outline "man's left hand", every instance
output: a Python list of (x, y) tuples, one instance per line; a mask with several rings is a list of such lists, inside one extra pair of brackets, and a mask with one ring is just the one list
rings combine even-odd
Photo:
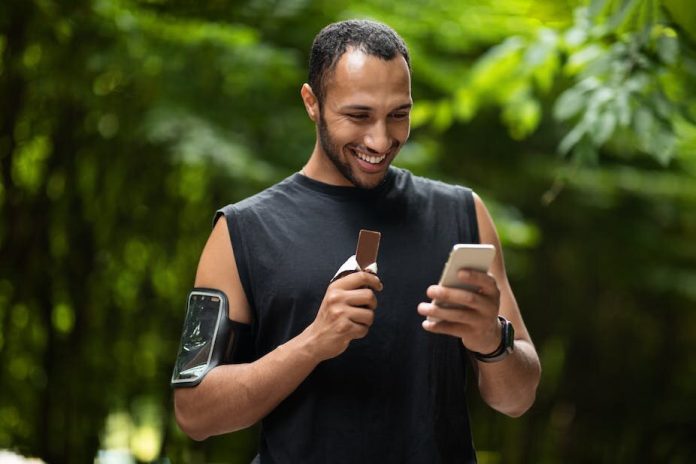
[(428, 288), (427, 294), (433, 301), (429, 303), (423, 302), (418, 305), (418, 313), (429, 318), (422, 322), (424, 329), (431, 332), (444, 334), (459, 337), (468, 350), (486, 354), (495, 351), (501, 342), (501, 329), (498, 317), (500, 301), (500, 291), (494, 277), (489, 273), (463, 269), (458, 272), (459, 281), (471, 289), (462, 289), (433, 285)]

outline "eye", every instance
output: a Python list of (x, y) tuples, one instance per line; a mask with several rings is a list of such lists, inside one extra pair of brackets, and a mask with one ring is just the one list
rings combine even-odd
[(398, 112), (392, 114), (392, 118), (398, 120), (403, 120), (408, 118), (409, 117), (409, 113), (407, 112)]
[(367, 120), (369, 117), (369, 115), (365, 113), (350, 113), (352, 114), (348, 114), (348, 117), (355, 120), (362, 121)]

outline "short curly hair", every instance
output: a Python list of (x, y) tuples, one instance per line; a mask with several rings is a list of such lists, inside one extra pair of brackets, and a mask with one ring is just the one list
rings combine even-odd
[(326, 83), (340, 58), (350, 46), (365, 53), (386, 60), (391, 60), (398, 54), (402, 55), (410, 69), (410, 60), (407, 46), (404, 41), (393, 29), (386, 25), (378, 22), (367, 20), (348, 20), (331, 24), (323, 28), (316, 36), (312, 45), (309, 61), (309, 70), (308, 81), (321, 107), (325, 98), (326, 88)]

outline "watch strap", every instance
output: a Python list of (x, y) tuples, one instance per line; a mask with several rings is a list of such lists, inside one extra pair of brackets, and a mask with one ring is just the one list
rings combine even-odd
[(472, 351), (472, 354), (475, 359), (482, 362), (491, 363), (502, 360), (514, 351), (514, 329), (509, 320), (499, 315), (498, 318), (501, 323), (501, 341), (499, 346), (492, 352), (488, 354), (484, 354)]

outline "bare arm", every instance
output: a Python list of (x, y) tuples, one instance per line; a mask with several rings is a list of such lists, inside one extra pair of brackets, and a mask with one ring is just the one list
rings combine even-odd
[[(373, 320), (376, 299), (372, 289), (381, 290), (381, 284), (376, 276), (361, 272), (338, 280), (329, 286), (315, 321), (300, 334), (256, 361), (248, 364), (221, 365), (211, 370), (198, 386), (191, 388), (176, 388), (174, 394), (176, 420), (183, 431), (196, 440), (245, 428), (257, 422), (271, 411), (303, 381), (322, 360), (337, 356), (345, 350), (351, 340), (365, 336)], [(225, 220), (221, 218), (217, 223), (202, 253), (195, 281), (195, 286), (219, 289), (228, 296), (230, 318), (240, 322), (251, 323), (251, 311), (240, 281), (234, 258), (234, 253)]]
[(478, 374), (478, 384), (481, 395), (485, 402), (498, 411), (516, 417), (528, 410), (534, 402), (541, 371), (539, 359), (523, 320), (506, 274), (501, 245), (492, 220), (485, 206), (479, 197), (475, 196), (476, 209), (481, 243), (492, 243), (498, 251), (489, 273), (471, 272), (460, 272), (460, 280), (481, 289), (479, 293), (434, 285), (429, 288), (427, 294), (431, 298), (467, 306), (463, 309), (442, 309), (431, 303), (421, 303), (418, 309), (420, 314), (437, 318), (440, 322), (424, 321), (424, 329), (460, 337), (468, 350), (489, 354), (497, 348), (501, 340), (500, 326), (497, 318), (499, 314), (511, 321), (515, 330), (515, 347), (513, 353), (499, 362), (489, 363), (474, 361)]

